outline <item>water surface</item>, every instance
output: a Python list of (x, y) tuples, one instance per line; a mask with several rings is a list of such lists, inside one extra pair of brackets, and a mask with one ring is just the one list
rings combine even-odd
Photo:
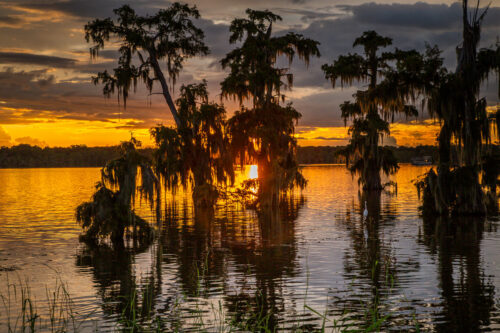
[[(423, 221), (418, 212), (418, 197), (412, 181), (429, 168), (404, 165), (393, 179), (398, 185), (393, 194), (370, 196), (359, 194), (356, 182), (343, 166), (309, 166), (304, 168), (304, 175), (309, 181), (307, 189), (288, 198), (277, 211), (256, 213), (237, 204), (221, 201), (213, 214), (193, 211), (189, 195), (180, 191), (174, 195), (165, 195), (158, 236), (152, 244), (131, 244), (125, 249), (114, 249), (109, 246), (89, 246), (78, 242), (80, 230), (74, 219), (75, 206), (89, 198), (99, 177), (99, 169), (88, 168), (0, 170), (0, 295), (7, 293), (7, 284), (28, 283), (39, 308), (45, 307), (46, 292), (60, 280), (66, 284), (78, 315), (88, 315), (88, 320), (81, 329), (116, 330), (128, 297), (135, 293), (142, 295), (147, 288), (155, 315), (187, 332), (197, 325), (202, 317), (207, 328), (222, 315), (228, 318), (243, 318), (253, 311), (265, 311), (271, 324), (283, 329), (290, 328), (318, 329), (322, 323), (312, 309), (328, 317), (362, 325), (368, 322), (367, 310), (376, 308), (382, 316), (389, 315), (382, 330), (404, 331), (417, 329), (441, 332), (458, 331), (468, 332), (500, 330), (500, 231), (495, 217), (482, 220), (462, 219), (460, 227), (447, 227), (437, 221)], [(156, 225), (152, 210), (140, 204), (139, 213)], [(0, 310), (0, 332), (7, 321), (7, 314)], [(368, 218), (362, 218), (366, 202)]]

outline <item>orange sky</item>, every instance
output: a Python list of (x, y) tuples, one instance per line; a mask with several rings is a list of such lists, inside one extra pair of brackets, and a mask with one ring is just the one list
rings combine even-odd
[[(84, 144), (90, 146), (98, 146), (115, 145), (121, 141), (128, 140), (132, 134), (146, 146), (153, 145), (148, 129), (127, 129), (119, 128), (120, 122), (107, 123), (96, 121), (88, 121), (66, 120), (51, 121), (46, 119), (34, 124), (10, 124), (1, 126), (10, 139), (8, 144), (4, 138), (2, 142), (2, 134), (0, 129), (0, 145), (8, 145), (24, 143), (42, 146), (67, 146), (75, 144)], [(430, 121), (406, 124), (392, 124), (391, 129), (393, 138), (385, 139), (384, 144), (395, 145), (412, 146), (434, 144), (440, 126)], [(299, 132), (297, 136), (300, 146), (331, 146), (346, 145), (349, 139), (346, 127), (319, 127), (302, 129), (298, 127)], [(128, 121), (124, 118), (123, 122)]]

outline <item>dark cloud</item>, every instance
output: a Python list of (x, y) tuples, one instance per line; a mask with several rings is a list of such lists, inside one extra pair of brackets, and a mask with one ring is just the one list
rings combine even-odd
[(0, 24), (13, 25), (17, 25), (23, 22), (23, 20), (17, 17), (6, 15), (0, 15)]
[(149, 13), (154, 9), (168, 6), (171, 2), (164, 0), (136, 0), (131, 3), (130, 1), (118, 0), (83, 0), (53, 1), (32, 1), (17, 2), (16, 5), (23, 8), (41, 10), (49, 10), (61, 12), (72, 16), (84, 18), (99, 18), (112, 16), (113, 10), (129, 3), (138, 13), (143, 14)]
[[(351, 11), (357, 20), (366, 22), (370, 24), (421, 28), (422, 29), (459, 29), (461, 25), (462, 8), (461, 3), (456, 2), (450, 5), (442, 4), (431, 4), (423, 2), (418, 2), (414, 4), (377, 4), (372, 2), (356, 6), (338, 6), (344, 9)], [(483, 24), (483, 28), (500, 27), (500, 8), (494, 7), (489, 9), (487, 15)], [(485, 8), (481, 8), (478, 13), (484, 12)]]
[(431, 4), (423, 2), (418, 2), (412, 5), (406, 4), (378, 4), (372, 2), (356, 6), (344, 5), (338, 7), (352, 13), (355, 19), (373, 25), (382, 25), (411, 27), (425, 29), (441, 29), (458, 28), (460, 24), (461, 5), (456, 3), (449, 6), (445, 4)]
[[(365, 30), (374, 30), (394, 39), (394, 47), (423, 50), (426, 42), (439, 45), (450, 69), (455, 66), (455, 48), (461, 37), (461, 9), (459, 5), (437, 5), (420, 2), (413, 4), (385, 4), (367, 3), (353, 6), (354, 1), (342, 1), (350, 5), (335, 6), (339, 1), (307, 1), (282, 0), (274, 2), (257, 0), (249, 5), (227, 0), (216, 2), (199, 2), (200, 12), (204, 18), (195, 23), (205, 31), (206, 41), (211, 50), (211, 55), (204, 59), (193, 59), (187, 62), (176, 89), (182, 84), (208, 79), (211, 96), (216, 99), (220, 93), (220, 81), (227, 75), (220, 69), (219, 60), (236, 45), (229, 45), (229, 27), (227, 22), (235, 16), (243, 17), (245, 7), (273, 9), (284, 17), (284, 21), (275, 27), (278, 35), (285, 33), (293, 26), (295, 31), (320, 42), (321, 59), (313, 59), (308, 69), (301, 61), (295, 61), (290, 70), (295, 74), (296, 92), (301, 88), (309, 88), (309, 97), (292, 93), (294, 105), (303, 115), (299, 125), (318, 127), (344, 126), (339, 107), (342, 102), (352, 99), (352, 95), (358, 87), (332, 90), (321, 69), (322, 64), (331, 62), (339, 55), (363, 50), (352, 48), (353, 41)], [(158, 8), (169, 6), (167, 1), (78, 0), (12, 1), (4, 0), (0, 4), (11, 3), (20, 8), (54, 11), (68, 15), (59, 21), (57, 15), (50, 21), (34, 21), (18, 29), (3, 26), (0, 30), (0, 44), (5, 49), (34, 50), (30, 53), (0, 53), (0, 63), (39, 65), (63, 69), (69, 73), (63, 78), (56, 78), (47, 71), (0, 71), (0, 100), (8, 101), (8, 107), (32, 109), (21, 116), (5, 111), (0, 112), (0, 123), (14, 123), (24, 121), (34, 121), (41, 117), (59, 119), (113, 121), (120, 118), (127, 119), (120, 124), (124, 127), (145, 128), (170, 117), (163, 100), (156, 96), (147, 96), (147, 92), (140, 85), (125, 111), (116, 102), (116, 96), (110, 100), (102, 98), (102, 87), (90, 85), (89, 76), (105, 69), (111, 70), (116, 67), (117, 51), (110, 48), (101, 52), (98, 62), (76, 60), (68, 58), (36, 55), (36, 51), (61, 50), (61, 55), (82, 59), (82, 55), (89, 53), (83, 37), (83, 24), (92, 18), (113, 16), (112, 10), (128, 2), (141, 14), (154, 13)], [(492, 45), (499, 34), (500, 18), (500, 7), (490, 8), (483, 27), (481, 45)], [(491, 100), (496, 100), (496, 83), (484, 86), (484, 95)], [(14, 18), (20, 13), (1, 12), (0, 21)], [(221, 19), (212, 22), (208, 17)], [(408, 120), (396, 118), (402, 123)]]
[[(438, 45), (443, 52), (445, 64), (450, 70), (454, 70), (456, 62), (455, 49), (461, 39), (461, 8), (459, 4), (447, 5), (436, 5), (419, 2), (415, 4), (394, 4), (390, 5), (371, 3), (354, 6), (340, 6), (343, 10), (347, 11), (347, 15), (333, 19), (319, 19), (314, 21), (307, 27), (298, 31), (304, 35), (319, 41), (322, 55), (321, 59), (313, 59), (308, 69), (299, 62), (294, 63), (291, 69), (295, 77), (294, 87), (317, 87), (320, 91), (329, 85), (321, 69), (321, 65), (325, 63), (331, 63), (338, 55), (363, 51), (359, 48), (352, 48), (353, 41), (365, 31), (374, 30), (383, 35), (393, 38), (393, 46), (386, 50), (394, 48), (424, 50), (426, 42), (432, 45)], [(339, 105), (347, 100), (352, 100), (352, 94), (357, 89), (365, 89), (360, 86), (355, 86), (349, 90), (332, 90), (331, 94), (320, 93), (300, 99), (294, 100), (294, 104), (303, 115), (301, 125), (326, 126), (342, 126), (343, 122), (340, 117)], [(489, 8), (482, 31), (481, 46), (489, 46), (495, 43), (500, 32), (498, 28), (500, 24), (500, 7)], [(497, 84), (483, 84), (482, 95), (487, 97), (490, 103), (498, 103), (497, 92)], [(404, 123), (414, 119), (407, 119), (403, 117), (397, 117), (397, 121)], [(428, 114), (423, 113), (418, 119), (428, 118)]]
[(293, 99), (293, 106), (302, 114), (302, 118), (298, 121), (300, 126), (322, 127), (329, 127), (344, 126), (344, 122), (341, 117), (340, 104), (346, 100), (350, 100), (352, 95), (355, 91), (355, 88), (349, 88), (343, 90), (337, 89), (325, 92), (323, 91), (301, 98), (297, 98)]
[(215, 24), (210, 20), (201, 19), (196, 22), (197, 26), (201, 28), (205, 33), (205, 43), (209, 46), (210, 50), (211, 56), (217, 59), (221, 59), (227, 53), (235, 46), (229, 44), (229, 25), (223, 24)]
[(22, 64), (39, 65), (52, 67), (59, 68), (70, 68), (75, 66), (77, 60), (62, 57), (41, 55), (29, 53), (7, 52), (0, 52), (0, 64)]
[(274, 10), (283, 13), (289, 14), (296, 15), (300, 16), (302, 22), (309, 22), (313, 20), (338, 17), (343, 14), (330, 12), (327, 10), (312, 10), (293, 8), (276, 8), (272, 10)]

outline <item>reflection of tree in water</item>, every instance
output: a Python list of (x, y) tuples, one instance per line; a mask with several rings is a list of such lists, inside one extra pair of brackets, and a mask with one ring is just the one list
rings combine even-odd
[[(385, 280), (387, 274), (395, 274), (395, 260), (390, 243), (384, 241), (381, 235), (383, 226), (395, 219), (396, 213), (393, 206), (389, 202), (385, 202), (383, 208), (381, 194), (378, 190), (369, 192), (363, 192), (360, 196), (360, 208), (361, 216), (357, 217), (351, 213), (346, 215), (344, 226), (347, 230), (351, 241), (351, 245), (345, 254), (345, 271), (347, 275), (351, 276), (355, 274), (357, 278), (369, 281), (374, 297), (380, 288)], [(366, 207), (368, 213), (366, 217), (362, 215)]]
[(434, 329), (438, 332), (478, 332), (490, 324), (490, 316), (495, 307), (494, 300), (494, 287), (491, 277), (487, 276), (481, 266), (481, 243), (485, 226), (493, 227), (486, 222), (484, 218), (462, 217), (447, 221), (442, 218), (425, 217), (423, 227), (423, 235), (419, 236), (419, 241), (428, 247), (431, 253), (437, 256), (439, 265), (438, 270), (442, 300), (442, 309), (438, 316)]
[(162, 236), (163, 251), (167, 259), (173, 254), (179, 268), (178, 272), (181, 285), (185, 293), (190, 296), (207, 295), (214, 288), (223, 287), (225, 309), (238, 320), (247, 320), (246, 315), (259, 312), (261, 316), (269, 316), (270, 327), (276, 324), (277, 318), (284, 311), (283, 290), (283, 278), (295, 275), (297, 271), (296, 263), (297, 245), (295, 230), (295, 221), (298, 216), (298, 212), (305, 202), (303, 197), (289, 196), (281, 201), (279, 209), (271, 210), (262, 210), (256, 213), (236, 211), (233, 207), (225, 210), (220, 208), (214, 212), (198, 210), (193, 214), (195, 218), (190, 218), (189, 211), (182, 209), (171, 209), (166, 213), (175, 217), (167, 217)]
[[(349, 286), (338, 295), (335, 291), (329, 307), (331, 314), (338, 315), (347, 312), (347, 317), (362, 326), (369, 325), (375, 320), (384, 316), (390, 310), (389, 297), (397, 291), (398, 285), (398, 273), (403, 270), (407, 272), (417, 269), (414, 263), (401, 263), (397, 262), (391, 242), (384, 239), (384, 229), (392, 227), (397, 215), (396, 206), (392, 201), (392, 196), (378, 191), (367, 191), (360, 194), (359, 199), (359, 209), (355, 206), (354, 202), (341, 218), (341, 225), (348, 233), (350, 244), (345, 252), (344, 271), (346, 281), (351, 281)], [(395, 325), (393, 317), (390, 323), (383, 324)], [(364, 216), (365, 207), (368, 215)]]
[[(92, 268), (94, 279), (98, 293), (102, 300), (102, 308), (105, 316), (113, 317), (119, 320), (130, 320), (135, 316), (140, 319), (146, 319), (150, 309), (154, 308), (155, 296), (161, 292), (161, 266), (158, 260), (152, 259), (150, 268), (142, 276), (138, 276), (135, 260), (136, 256), (151, 250), (151, 242), (140, 243), (134, 243), (129, 246), (119, 247), (113, 247), (105, 243), (97, 244), (92, 243), (84, 244), (76, 259), (76, 266), (81, 267), (87, 267)], [(153, 259), (162, 257), (153, 251)], [(169, 305), (172, 300), (167, 300), (165, 306)]]
[[(224, 310), (235, 319), (251, 326), (254, 312), (261, 318), (267, 317), (269, 327), (275, 326), (285, 310), (283, 290), (285, 278), (297, 275), (297, 245), (295, 223), (300, 209), (305, 201), (303, 197), (289, 196), (281, 202), (279, 209), (253, 212), (226, 206), (213, 210), (192, 208), (188, 201), (176, 200), (165, 211), (164, 221), (159, 240), (152, 244), (138, 244), (122, 247), (113, 247), (105, 244), (95, 245), (84, 245), (77, 257), (77, 266), (91, 268), (102, 304), (104, 314), (114, 320), (130, 320), (133, 316), (130, 307), (132, 298), (137, 297), (135, 308), (139, 322), (147, 322), (150, 309), (152, 318), (161, 317), (165, 325), (170, 325), (179, 318), (172, 319), (178, 314), (190, 317), (188, 313), (177, 313), (175, 302), (182, 293), (188, 301), (197, 300), (202, 303), (215, 293), (222, 292)], [(179, 287), (168, 291), (162, 284), (162, 265), (175, 267)], [(151, 252), (151, 260), (141, 260), (140, 264), (136, 262), (138, 255), (144, 256)], [(172, 296), (163, 297), (165, 293)]]
[[(298, 217), (298, 212), (305, 202), (303, 197), (298, 198), (288, 197), (280, 202), (279, 210), (265, 209), (258, 212), (258, 220), (261, 239), (261, 246), (250, 250), (242, 249), (234, 253), (237, 264), (241, 267), (248, 266), (248, 271), (255, 275), (255, 289), (253, 293), (251, 288), (243, 284), (241, 290), (237, 293), (226, 297), (228, 310), (243, 321), (257, 321), (267, 317), (270, 329), (277, 326), (279, 317), (286, 312), (283, 291), (284, 283), (283, 278), (292, 277), (297, 274), (296, 258), (297, 254), (297, 246), (295, 222)], [(252, 313), (254, 317), (248, 318), (248, 313)]]

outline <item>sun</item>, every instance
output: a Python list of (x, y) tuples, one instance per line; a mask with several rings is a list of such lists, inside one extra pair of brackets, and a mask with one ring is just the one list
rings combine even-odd
[(258, 177), (258, 166), (256, 165), (251, 165), (250, 168), (248, 178), (251, 179), (257, 179)]

